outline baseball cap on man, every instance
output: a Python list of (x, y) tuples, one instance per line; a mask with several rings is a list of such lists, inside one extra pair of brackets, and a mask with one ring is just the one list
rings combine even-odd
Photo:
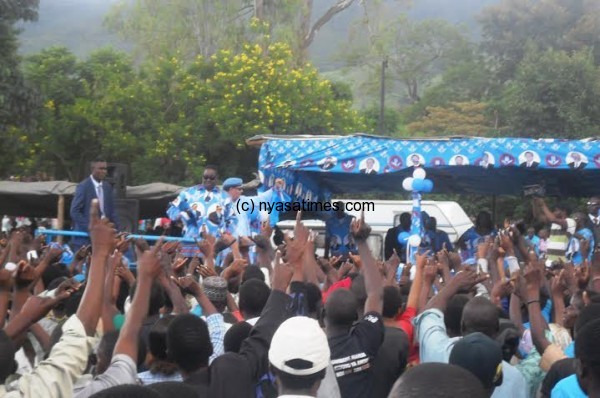
[(273, 336), (269, 352), (269, 360), (272, 366), (285, 373), (298, 376), (306, 376), (315, 374), (327, 367), (330, 361), (330, 351), (326, 335), (320, 327), (317, 321), (308, 317), (298, 316), (287, 319), (287, 320), (281, 324)]
[(456, 342), (450, 354), (449, 363), (459, 366), (473, 373), (482, 383), (486, 389), (488, 389), (502, 384), (502, 350), (499, 343), (482, 333), (477, 332), (468, 335)]

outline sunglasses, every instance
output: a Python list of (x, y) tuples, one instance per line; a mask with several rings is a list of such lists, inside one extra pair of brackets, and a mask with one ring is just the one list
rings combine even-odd
[(217, 176), (215, 175), (205, 175), (204, 174), (203, 179), (208, 180), (216, 180)]

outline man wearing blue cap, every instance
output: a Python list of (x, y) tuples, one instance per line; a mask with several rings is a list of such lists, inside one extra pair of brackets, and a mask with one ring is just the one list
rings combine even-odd
[[(223, 184), (223, 190), (228, 194), (228, 198), (225, 203), (225, 221), (227, 231), (236, 237), (246, 236), (250, 237), (260, 232), (260, 223), (261, 219), (260, 214), (261, 203), (265, 203), (273, 204), (280, 200), (276, 194), (282, 190), (283, 180), (279, 179), (275, 180), (275, 187), (252, 197), (242, 195), (243, 191), (242, 186), (243, 182), (241, 178), (236, 177), (232, 177), (225, 180)], [(276, 212), (274, 207), (272, 213)], [(263, 204), (263, 210), (265, 205)]]
[[(210, 216), (210, 213), (218, 211), (219, 207), (224, 208), (224, 204), (227, 198), (227, 194), (216, 185), (218, 177), (217, 167), (208, 165), (205, 168), (203, 175), (203, 183), (183, 190), (175, 200), (170, 205), (167, 211), (168, 216), (172, 221), (182, 220), (184, 224), (184, 238), (195, 239), (200, 240), (201, 236), (202, 226)], [(196, 245), (183, 245), (182, 254), (187, 257), (191, 257), (200, 253)], [(211, 231), (211, 233), (218, 235), (218, 231)]]

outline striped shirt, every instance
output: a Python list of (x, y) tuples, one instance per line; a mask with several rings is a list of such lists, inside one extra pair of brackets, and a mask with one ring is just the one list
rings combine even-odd
[(567, 230), (560, 225), (555, 223), (551, 224), (550, 234), (547, 245), (547, 259), (551, 261), (557, 261), (559, 260), (566, 261), (566, 253), (568, 246), (569, 240), (567, 234)]

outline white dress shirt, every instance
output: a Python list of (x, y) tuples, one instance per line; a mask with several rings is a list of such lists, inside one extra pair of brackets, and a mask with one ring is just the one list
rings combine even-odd
[(102, 213), (103, 216), (104, 214), (104, 193), (102, 185), (102, 182), (99, 182), (95, 180), (93, 176), (90, 176), (91, 179), (94, 185), (95, 191), (98, 198), (99, 204), (100, 209)]

